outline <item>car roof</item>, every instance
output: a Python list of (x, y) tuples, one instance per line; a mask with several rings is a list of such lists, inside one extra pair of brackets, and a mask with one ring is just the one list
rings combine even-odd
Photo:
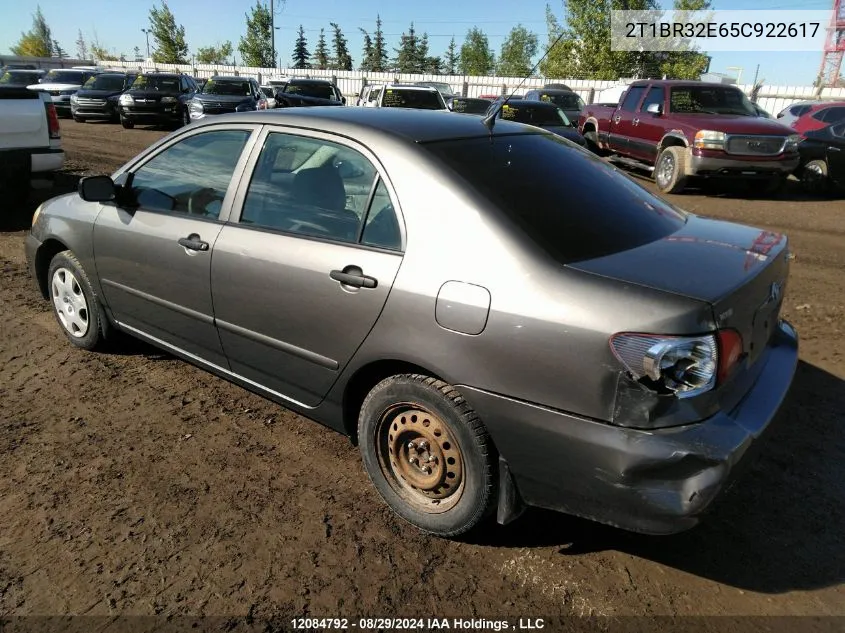
[(427, 86), (411, 84), (387, 84), (385, 87), (392, 90), (411, 90), (427, 92), (438, 92), (436, 88), (432, 86)]
[(255, 78), (249, 77), (241, 76), (217, 75), (207, 79), (218, 81), (222, 80), (225, 81), (249, 81)]
[(286, 81), (289, 83), (299, 82), (316, 83), (323, 83), (331, 85), (334, 85), (331, 80), (320, 78), (308, 78), (297, 77)]
[[(423, 143), (432, 141), (478, 137), (493, 135), (528, 133), (533, 132), (521, 124), (500, 120), (496, 122), (492, 132), (476, 118), (458, 117), (446, 110), (428, 110), (404, 108), (368, 108), (316, 106), (307, 108), (289, 108), (226, 114), (225, 121), (233, 123), (275, 123), (341, 134), (354, 138), (362, 138), (367, 135), (385, 135), (411, 142)], [(195, 125), (209, 125), (222, 123), (223, 116), (196, 122)]]

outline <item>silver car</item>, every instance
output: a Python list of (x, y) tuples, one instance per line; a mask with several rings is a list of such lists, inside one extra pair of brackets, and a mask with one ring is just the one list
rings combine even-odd
[(506, 524), (529, 505), (550, 508), (645, 533), (668, 534), (696, 525), (780, 407), (797, 368), (797, 334), (779, 315), (790, 264), (786, 236), (687, 214), (649, 192), (621, 172), (557, 135), (509, 121), (456, 116), (448, 111), (317, 107), (226, 115), (182, 128), (144, 151), (112, 175), (83, 178), (78, 192), (51, 199), (37, 210), (25, 246), (31, 272), (71, 344), (86, 349), (101, 347), (118, 331), (138, 337), (352, 437), (377, 492), (398, 515), (424, 531), (451, 538), (494, 516)]

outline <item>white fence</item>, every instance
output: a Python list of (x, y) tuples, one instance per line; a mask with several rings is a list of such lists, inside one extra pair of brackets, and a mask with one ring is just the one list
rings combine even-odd
[[(108, 61), (100, 63), (112, 67), (121, 67), (130, 69), (182, 71), (198, 78), (207, 78), (216, 74), (225, 75), (237, 74), (254, 77), (261, 81), (277, 76), (302, 76), (333, 79), (349, 103), (353, 104), (365, 83), (432, 81), (448, 83), (456, 93), (471, 97), (519, 93), (542, 87), (547, 83), (564, 83), (580, 94), (588, 104), (601, 100), (601, 90), (619, 86), (621, 82), (565, 79), (523, 78), (515, 77), (424, 75), (393, 73), (370, 73), (358, 70), (354, 71), (280, 69), (239, 66), (211, 65), (179, 65)], [(767, 112), (775, 114), (793, 102), (808, 99), (824, 98), (845, 99), (845, 88), (826, 88), (820, 91), (814, 86), (788, 86), (766, 85), (758, 92), (757, 103)], [(66, 66), (84, 63), (76, 60), (48, 60), (56, 66)], [(751, 94), (753, 85), (739, 85), (746, 94)]]

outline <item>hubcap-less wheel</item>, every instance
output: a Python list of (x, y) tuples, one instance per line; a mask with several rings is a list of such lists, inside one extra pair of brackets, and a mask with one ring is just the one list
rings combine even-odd
[(667, 152), (663, 154), (663, 155), (658, 166), (656, 175), (656, 180), (659, 186), (664, 187), (668, 186), (674, 176), (675, 168), (675, 162), (674, 157), (671, 153)]
[(187, 109), (183, 109), (183, 125), (188, 125), (192, 122), (191, 121), (189, 113)]
[(464, 490), (463, 457), (458, 443), (440, 418), (416, 405), (405, 404), (390, 408), (380, 419), (376, 433), (377, 449), (380, 467), (384, 477), (395, 491), (418, 510), (433, 514), (443, 513), (458, 504)]
[(54, 272), (51, 282), (51, 292), (55, 309), (60, 321), (69, 334), (77, 338), (85, 337), (89, 327), (89, 311), (87, 302), (80, 284), (72, 272), (65, 268), (59, 268)]

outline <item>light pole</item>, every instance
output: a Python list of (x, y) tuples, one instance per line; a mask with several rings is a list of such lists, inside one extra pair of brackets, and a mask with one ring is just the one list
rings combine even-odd
[(149, 35), (151, 31), (150, 29), (146, 29), (142, 28), (142, 32), (144, 32), (146, 36), (146, 45), (147, 59), (151, 58), (150, 57)]

